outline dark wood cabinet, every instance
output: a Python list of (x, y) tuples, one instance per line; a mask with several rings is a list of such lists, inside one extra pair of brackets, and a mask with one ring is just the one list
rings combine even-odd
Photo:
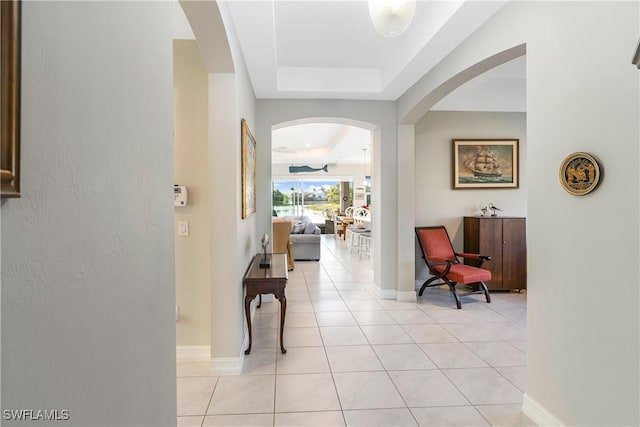
[[(527, 281), (526, 232), (526, 219), (514, 217), (464, 217), (464, 252), (475, 253), (491, 256), (492, 260), (483, 262), (482, 267), (491, 271), (492, 279), (486, 283), (490, 290), (499, 290), (526, 289)], [(467, 264), (472, 264), (473, 260), (464, 260)]]

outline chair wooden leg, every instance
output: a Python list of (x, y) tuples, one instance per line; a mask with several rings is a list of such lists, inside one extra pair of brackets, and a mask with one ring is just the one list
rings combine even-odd
[(452, 283), (448, 282), (449, 287), (451, 291), (454, 296), (456, 303), (457, 308), (460, 309), (462, 308), (460, 299), (455, 288), (455, 283)]
[(421, 296), (423, 295), (424, 290), (428, 287), (430, 283), (439, 278), (437, 277), (433, 277), (424, 282), (424, 283), (420, 289), (418, 295)]
[(486, 298), (486, 302), (489, 303), (491, 303), (491, 298), (487, 287), (485, 283), (483, 282), (479, 282), (483, 289), (484, 294)]

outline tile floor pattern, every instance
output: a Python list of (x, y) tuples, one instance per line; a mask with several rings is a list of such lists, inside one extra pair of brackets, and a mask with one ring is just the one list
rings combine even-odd
[(254, 340), (252, 353), (244, 358), (243, 374), (233, 376), (210, 376), (207, 362), (178, 362), (177, 390), (178, 426), (535, 426), (520, 410), (526, 383), (526, 293), (493, 293), (491, 305), (483, 302), (481, 296), (464, 297), (462, 310), (458, 310), (448, 289), (430, 288), (417, 303), (378, 299), (372, 287), (373, 275), (370, 259), (361, 259), (331, 235), (324, 235), (321, 262), (296, 262), (295, 270), (289, 273), (284, 341), (288, 354), (280, 354), (278, 342), (279, 302), (266, 303), (257, 311), (253, 322)]

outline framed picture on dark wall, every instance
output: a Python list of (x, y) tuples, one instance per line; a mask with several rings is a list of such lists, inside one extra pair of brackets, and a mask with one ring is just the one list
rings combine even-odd
[(0, 150), (0, 174), (1, 188), (0, 192), (2, 197), (20, 197), (20, 68), (21, 30), (20, 26), (21, 20), (21, 2), (16, 0), (2, 0), (0, 4), (0, 21), (1, 67), (0, 74), (1, 112), (0, 127), (1, 133)]
[(453, 189), (460, 189), (514, 188), (519, 188), (519, 139), (453, 139)]
[(256, 142), (245, 119), (242, 119), (241, 124), (242, 164), (242, 219), (246, 218), (256, 211)]

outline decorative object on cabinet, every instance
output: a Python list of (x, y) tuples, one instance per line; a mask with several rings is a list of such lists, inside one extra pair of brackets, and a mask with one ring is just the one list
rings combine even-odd
[(519, 139), (479, 139), (475, 140), (453, 139), (453, 189), (509, 188), (519, 188)]
[(499, 208), (492, 203), (488, 203), (490, 204), (487, 207), (487, 208), (492, 210), (493, 212), (491, 216), (493, 217), (497, 217), (498, 216), (496, 212), (497, 211), (501, 211), (503, 210)]
[(581, 152), (576, 152), (565, 158), (560, 168), (559, 175), (560, 181), (564, 189), (571, 194), (576, 195), (584, 195), (589, 193), (595, 189), (598, 185), (601, 177), (599, 164), (593, 156), (587, 153)]
[(241, 127), (242, 175), (242, 219), (246, 218), (256, 211), (256, 143), (254, 138), (245, 119), (241, 119)]
[[(491, 256), (491, 261), (484, 263), (482, 267), (491, 271), (491, 279), (486, 283), (490, 291), (503, 290), (526, 289), (527, 285), (526, 225), (526, 219), (517, 217), (464, 217), (464, 252), (482, 253)], [(464, 260), (469, 265), (476, 265), (475, 260)]]
[(20, 197), (20, 105), (21, 83), (20, 75), (21, 51), (21, 1), (15, 0), (0, 1), (1, 33), (0, 41), (1, 45), (1, 52), (0, 93), (2, 93), (1, 102), (0, 180), (1, 181), (0, 190), (1, 197)]
[[(470, 253), (455, 253), (445, 226), (434, 226), (430, 227), (415, 227), (415, 233), (424, 259), (433, 277), (424, 282), (418, 293), (421, 297), (426, 287), (441, 286), (443, 281), (447, 284), (455, 299), (457, 308), (461, 309), (461, 301), (455, 288), (457, 284), (466, 285), (477, 285), (479, 289), (462, 294), (460, 296), (479, 293), (484, 293), (487, 303), (491, 302), (490, 294), (484, 282), (491, 279), (491, 272), (483, 268), (479, 268), (483, 261), (490, 260), (492, 257)], [(457, 257), (476, 260), (477, 266), (461, 264)]]

